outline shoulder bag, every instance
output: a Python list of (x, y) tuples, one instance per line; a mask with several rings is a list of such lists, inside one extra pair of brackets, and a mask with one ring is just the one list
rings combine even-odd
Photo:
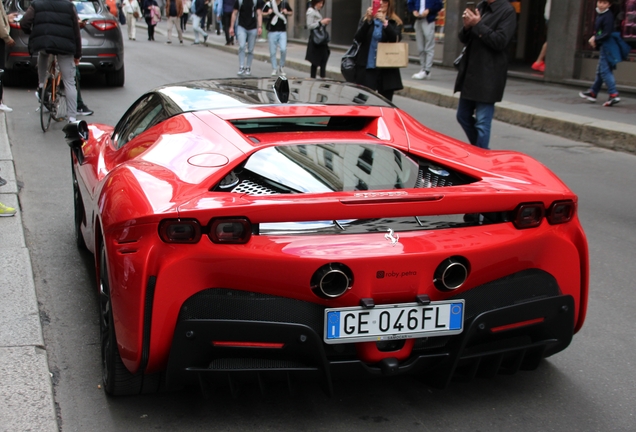
[(312, 42), (316, 45), (324, 45), (329, 43), (330, 39), (329, 33), (327, 31), (325, 26), (320, 25), (316, 28), (311, 30), (311, 34)]
[(343, 56), (341, 60), (341, 72), (346, 82), (355, 82), (355, 78), (356, 58), (359, 50), (360, 44), (355, 39), (351, 46)]

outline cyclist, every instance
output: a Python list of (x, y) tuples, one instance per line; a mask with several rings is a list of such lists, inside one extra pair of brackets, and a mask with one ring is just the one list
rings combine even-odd
[(74, 5), (68, 0), (33, 0), (20, 22), (20, 26), (25, 33), (30, 35), (28, 47), (31, 53), (38, 52), (38, 71), (39, 83), (38, 94), (41, 98), (42, 89), (47, 75), (48, 55), (52, 54), (56, 55), (66, 94), (68, 119), (70, 123), (76, 121), (77, 109), (77, 94), (75, 76), (77, 66), (81, 57), (81, 39), (78, 15)]

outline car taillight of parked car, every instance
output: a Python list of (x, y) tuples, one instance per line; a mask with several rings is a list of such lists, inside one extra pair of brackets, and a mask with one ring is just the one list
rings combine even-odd
[(116, 29), (118, 24), (116, 21), (112, 20), (95, 20), (90, 22), (90, 24), (98, 30), (102, 31), (106, 31)]
[(568, 222), (573, 218), (575, 210), (575, 203), (571, 200), (566, 200), (562, 201), (557, 201), (551, 204), (547, 211), (542, 203), (526, 203), (520, 204), (514, 212), (513, 223), (517, 229), (522, 229), (538, 227), (541, 223), (544, 217), (546, 218), (551, 225), (560, 224)]

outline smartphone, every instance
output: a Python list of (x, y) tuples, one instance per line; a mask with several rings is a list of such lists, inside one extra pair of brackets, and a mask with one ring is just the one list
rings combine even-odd
[(372, 16), (374, 17), (380, 8), (381, 4), (381, 0), (373, 0), (372, 11)]
[(475, 2), (471, 1), (470, 1), (466, 3), (466, 8), (469, 9), (474, 12), (475, 10)]

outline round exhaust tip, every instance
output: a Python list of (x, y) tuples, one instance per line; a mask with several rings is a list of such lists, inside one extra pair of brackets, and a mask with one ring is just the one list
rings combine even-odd
[(344, 294), (353, 285), (353, 275), (351, 271), (346, 265), (339, 263), (330, 263), (319, 268), (313, 275), (310, 283), (312, 291), (321, 298), (337, 298)]
[(469, 274), (469, 263), (466, 258), (459, 256), (454, 256), (446, 259), (436, 268), (433, 280), (435, 286), (441, 290), (454, 290), (460, 288), (465, 282)]

